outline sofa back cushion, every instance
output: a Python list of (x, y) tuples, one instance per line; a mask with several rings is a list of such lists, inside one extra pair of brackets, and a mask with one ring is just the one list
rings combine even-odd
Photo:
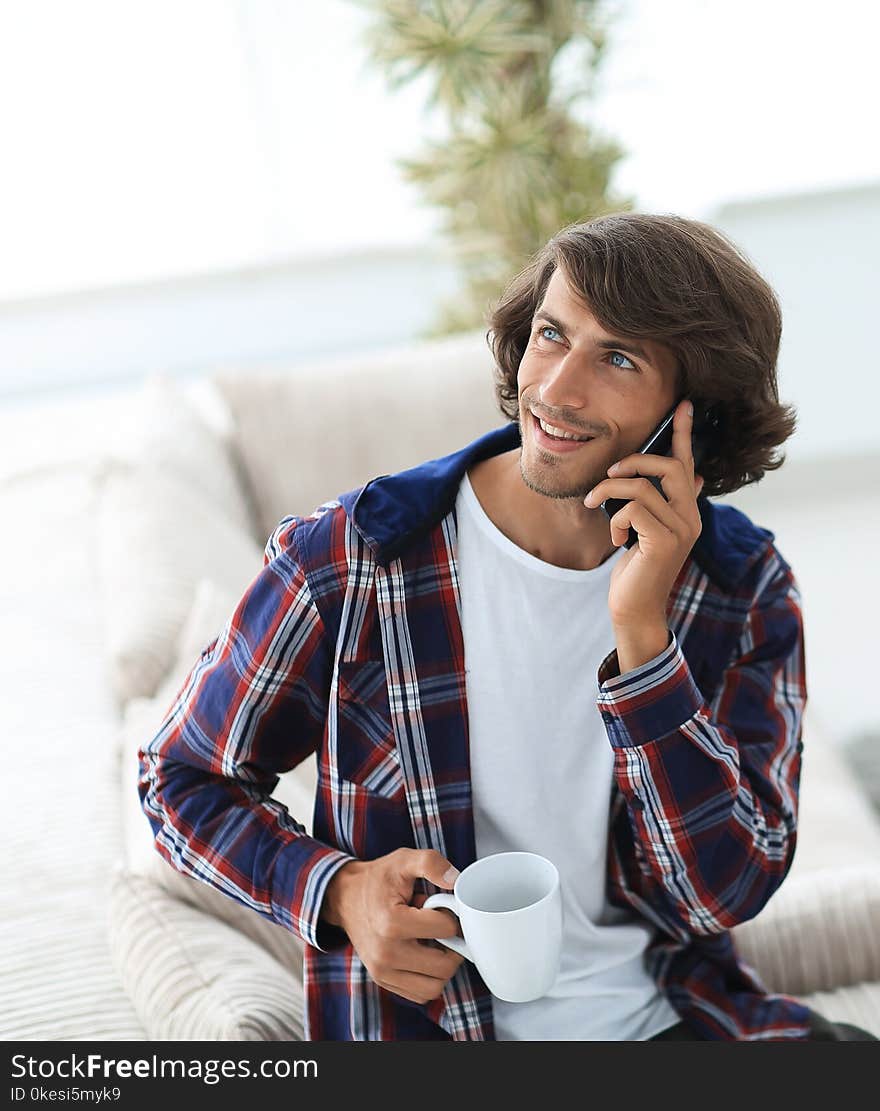
[(391, 474), (455, 451), (507, 420), (496, 405), (493, 383), (494, 362), (483, 331), (415, 343), (405, 347), (297, 367), (288, 371), (222, 372), (212, 378), (234, 419), (234, 438), (264, 540), (285, 514), (309, 515), (315, 507), (382, 474)]

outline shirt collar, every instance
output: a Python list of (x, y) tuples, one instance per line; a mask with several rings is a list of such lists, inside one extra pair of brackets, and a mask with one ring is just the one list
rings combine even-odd
[[(377, 476), (364, 485), (339, 496), (339, 500), (353, 525), (373, 552), (377, 562), (383, 565), (396, 558), (413, 542), (437, 525), (452, 510), (464, 474), (476, 462), (521, 446), (520, 425), (510, 422), (483, 435), (460, 450), (396, 473)], [(740, 581), (754, 560), (774, 538), (773, 533), (754, 524), (744, 513), (730, 505), (714, 504), (701, 495), (697, 500), (702, 522), (702, 531), (691, 551), (692, 557), (719, 586), (729, 591)]]

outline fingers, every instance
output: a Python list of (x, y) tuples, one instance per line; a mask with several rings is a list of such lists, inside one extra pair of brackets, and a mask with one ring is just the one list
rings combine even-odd
[(604, 480), (597, 485), (585, 500), (585, 504), (590, 507), (598, 506), (608, 498), (618, 498), (624, 501), (641, 503), (668, 531), (676, 534), (682, 531), (682, 520), (671, 500), (667, 501), (664, 497), (646, 477), (620, 478)]
[(395, 939), (409, 939), (450, 937), (461, 936), (458, 919), (452, 912), (437, 908), (432, 908), (427, 910), (398, 904), (390, 909), (384, 932), (389, 937)]
[(397, 962), (398, 970), (439, 978), (444, 982), (453, 976), (461, 963), (465, 960), (463, 955), (439, 943), (430, 945), (414, 940), (400, 943)]
[[(697, 489), (692, 448), (693, 417), (687, 412), (687, 402), (683, 402), (677, 407), (673, 421), (672, 456), (635, 453), (624, 457), (609, 469), (609, 477), (599, 482), (584, 502), (589, 508), (597, 506), (610, 497), (628, 500), (638, 495), (638, 489), (614, 484), (639, 475), (660, 477), (664, 501), (688, 521), (701, 485)], [(667, 523), (661, 515), (662, 507), (645, 491), (645, 497), (640, 499), (660, 519)], [(655, 494), (660, 495), (652, 485), (648, 484)]]
[(440, 996), (446, 983), (453, 978), (465, 957), (435, 941), (403, 940), (395, 943), (392, 960), (386, 960), (384, 972), (376, 982), (381, 986), (416, 1002), (424, 1003)]
[(396, 970), (384, 979), (378, 982), (380, 987), (384, 988), (414, 1002), (425, 1004), (440, 996), (445, 986), (446, 980), (410, 972), (402, 972)]
[(440, 995), (445, 985), (455, 974), (465, 957), (445, 947), (433, 948), (416, 941), (401, 942), (395, 954), (395, 967), (386, 972), (382, 986), (419, 1002), (425, 1002)]
[[(449, 861), (438, 851), (426, 849), (422, 850), (400, 849), (391, 854), (394, 858), (394, 863), (400, 877), (406, 880), (413, 880), (424, 877), (437, 886), (451, 890), (458, 874)], [(450, 869), (455, 873), (454, 877), (446, 878)]]
[(692, 447), (692, 439), (693, 417), (690, 410), (691, 404), (686, 398), (677, 407), (673, 422), (673, 432), (672, 441), (673, 457), (681, 461), (686, 474), (693, 483), (694, 469), (694, 463)]
[[(460, 921), (456, 915), (450, 909), (437, 907), (439, 908), (435, 908), (439, 913), (447, 915), (456, 930), (458, 936), (463, 938), (463, 933), (461, 929)], [(430, 896), (425, 894), (419, 893), (413, 896), (412, 903), (416, 908), (421, 908)], [(447, 935), (431, 934), (432, 938)]]
[(654, 542), (667, 541), (671, 544), (678, 544), (677, 535), (657, 519), (652, 513), (637, 501), (630, 501), (610, 518), (612, 543), (618, 546), (626, 541), (631, 525), (635, 530), (643, 544), (646, 539)]
[(447, 909), (423, 907), (428, 895), (413, 892), (415, 879), (425, 878), (439, 887), (452, 888), (457, 875), (447, 876), (452, 864), (436, 850), (396, 850), (371, 864), (366, 876), (363, 897), (364, 912), (359, 920), (352, 918), (350, 932), (352, 943), (374, 981), (382, 987), (415, 1001), (424, 1003), (441, 995), (444, 987), (465, 958), (434, 939), (462, 937), (458, 917)]

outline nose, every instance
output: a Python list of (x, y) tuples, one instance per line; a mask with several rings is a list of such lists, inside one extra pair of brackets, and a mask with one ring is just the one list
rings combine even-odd
[(570, 352), (551, 369), (538, 386), (537, 396), (541, 406), (547, 412), (575, 414), (585, 406), (586, 376), (584, 361), (576, 358), (574, 352)]

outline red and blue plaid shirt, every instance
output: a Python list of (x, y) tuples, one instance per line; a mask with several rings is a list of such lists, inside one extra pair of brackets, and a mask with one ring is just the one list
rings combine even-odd
[[(486, 433), (461, 451), (396, 474), (380, 476), (303, 516), (284, 516), (267, 542), (263, 564), (219, 634), (204, 648), (155, 735), (140, 750), (139, 794), (159, 852), (171, 865), (290, 930), (303, 940), (306, 1040), (495, 1039), (490, 993), (473, 963), (463, 961), (438, 998), (422, 1006), (376, 985), (343, 930), (319, 917), (325, 890), (337, 870), (352, 859), (372, 860), (401, 847), (436, 849), (461, 871), (475, 859), (465, 675), (457, 560), (455, 500), (464, 472), (477, 461), (521, 444), (518, 423)], [(809, 1037), (809, 1009), (790, 995), (771, 993), (737, 953), (730, 930), (758, 913), (785, 879), (795, 852), (805, 686), (804, 640), (798, 587), (771, 534), (735, 508), (698, 498), (703, 529), (675, 581), (668, 603), (669, 643), (657, 657), (621, 676), (614, 648), (599, 666), (597, 707), (614, 753), (607, 865), (608, 898), (655, 927), (644, 960), (658, 987), (697, 1036), (709, 1040), (789, 1040)], [(316, 752), (318, 780), (311, 835), (272, 795), (278, 777)], [(432, 894), (436, 886), (421, 879), (415, 889)]]

